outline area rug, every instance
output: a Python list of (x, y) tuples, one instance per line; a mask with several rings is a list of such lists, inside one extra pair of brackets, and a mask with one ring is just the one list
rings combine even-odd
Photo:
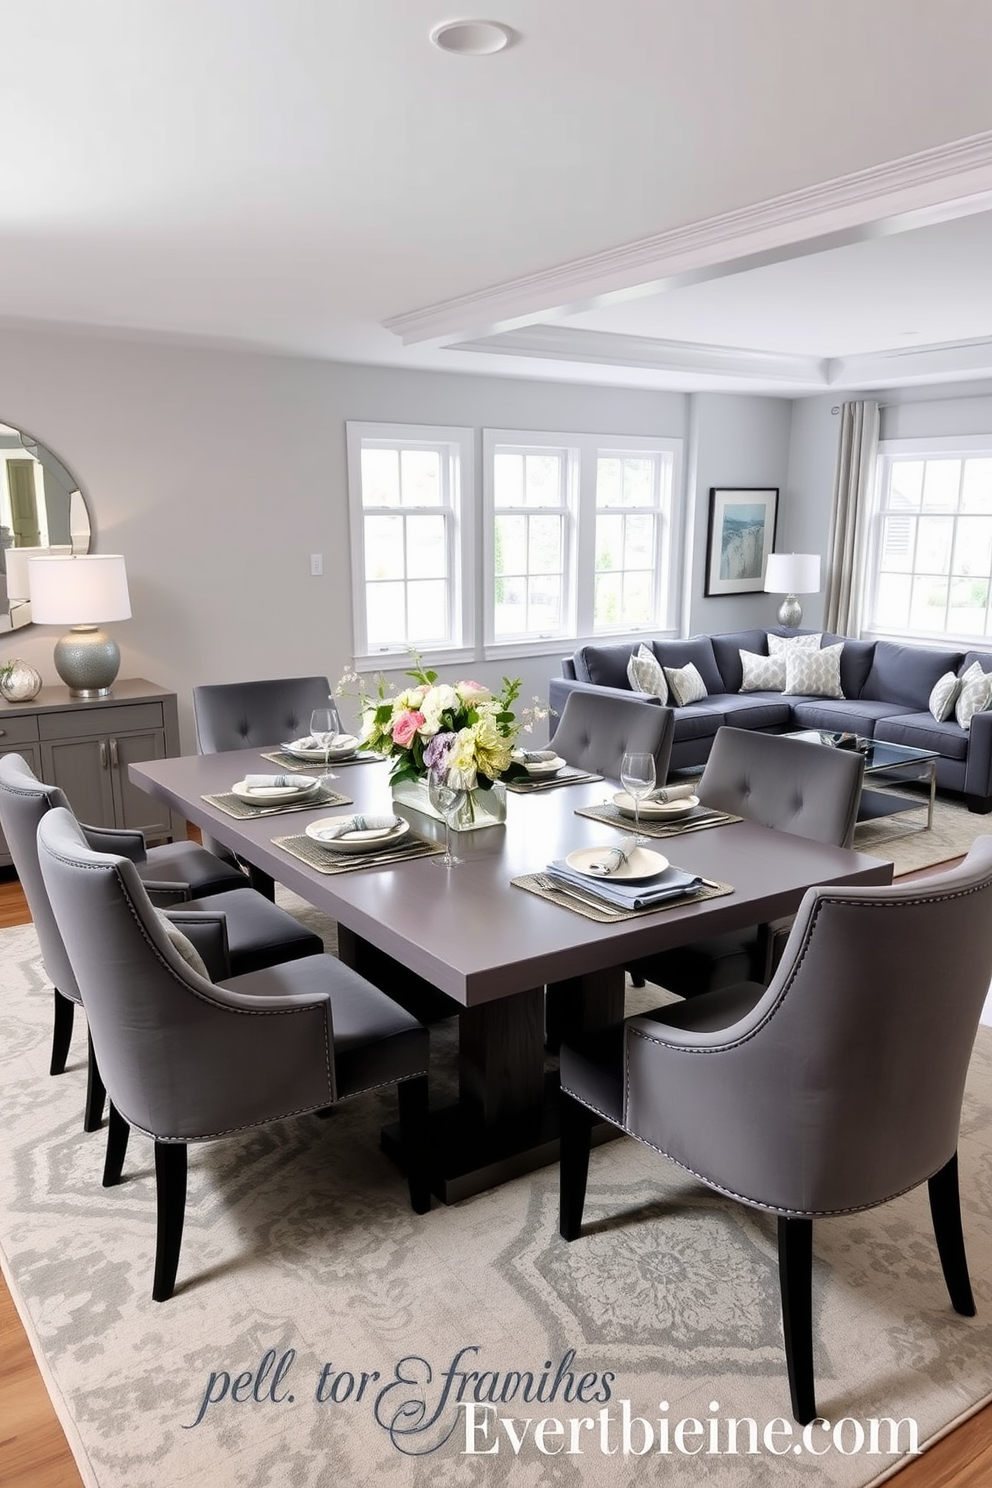
[(929, 830), (925, 828), (926, 814), (921, 797), (917, 797), (915, 810), (880, 820), (861, 823), (856, 829), (854, 845), (860, 851), (892, 861), (896, 875), (949, 861), (966, 853), (977, 835), (992, 833), (992, 816), (969, 812), (959, 798), (939, 795), (935, 803), (933, 825)]

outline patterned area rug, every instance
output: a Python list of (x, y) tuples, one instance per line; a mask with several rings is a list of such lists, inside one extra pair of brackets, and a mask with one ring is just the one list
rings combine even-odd
[[(121, 1188), (101, 1189), (103, 1135), (82, 1133), (85, 1037), (79, 1027), (67, 1073), (48, 1077), (51, 999), (31, 926), (1, 932), (0, 1259), (86, 1483), (94, 1488), (316, 1488), (332, 1484), (633, 1487), (658, 1476), (687, 1488), (704, 1474), (721, 1488), (767, 1481), (861, 1488), (897, 1470), (886, 1426), (872, 1447), (872, 1419), (913, 1417), (922, 1445), (992, 1396), (992, 1030), (980, 1030), (960, 1143), (966, 1231), (979, 1317), (964, 1320), (950, 1310), (932, 1243), (924, 1189), (869, 1213), (817, 1227), (815, 1283), (818, 1401), (833, 1430), (813, 1429), (807, 1445), (791, 1422), (780, 1332), (774, 1222), (712, 1194), (632, 1141), (615, 1142), (594, 1153), (584, 1237), (567, 1246), (556, 1235), (556, 1170), (548, 1169), (459, 1205), (413, 1216), (401, 1180), (378, 1150), (377, 1130), (394, 1112), (388, 1094), (344, 1104), (330, 1120), (303, 1119), (191, 1150), (186, 1230), (176, 1296), (163, 1306), (150, 1301), (155, 1215), (150, 1143), (134, 1136)], [(439, 1024), (433, 1036), (438, 1066), (450, 1062), (452, 1027)]]

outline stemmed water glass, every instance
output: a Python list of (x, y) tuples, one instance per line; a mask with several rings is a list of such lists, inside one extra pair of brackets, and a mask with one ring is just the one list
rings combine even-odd
[(428, 789), (430, 801), (435, 810), (439, 812), (445, 824), (445, 848), (443, 856), (431, 860), (448, 870), (463, 860), (451, 852), (451, 819), (461, 803), (464, 793), (447, 783), (446, 777), (431, 770), (428, 775)]
[(621, 782), (628, 795), (634, 800), (635, 816), (635, 830), (639, 833), (639, 808), (641, 800), (647, 797), (654, 788), (656, 782), (655, 759), (651, 753), (632, 753), (623, 754), (621, 765)]
[(324, 752), (324, 769), (321, 777), (322, 781), (338, 778), (329, 768), (329, 754), (335, 738), (342, 731), (340, 717), (336, 705), (331, 703), (326, 707), (313, 710), (310, 721), (310, 735)]

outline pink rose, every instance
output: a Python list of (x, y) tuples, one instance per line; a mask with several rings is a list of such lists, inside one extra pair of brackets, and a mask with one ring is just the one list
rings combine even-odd
[(469, 705), (491, 699), (492, 694), (489, 688), (472, 680), (464, 680), (456, 684), (455, 691), (462, 700)]
[(408, 710), (399, 715), (393, 726), (392, 737), (395, 744), (402, 748), (409, 747), (418, 730), (425, 722), (424, 714), (418, 711)]

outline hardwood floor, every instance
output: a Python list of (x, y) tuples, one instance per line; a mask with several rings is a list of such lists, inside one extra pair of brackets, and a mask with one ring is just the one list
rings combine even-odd
[[(0, 1488), (84, 1488), (4, 1280), (0, 1282)], [(992, 1480), (992, 1404), (981, 1411), (890, 1479), (895, 1488), (986, 1488)], [(26, 923), (30, 919), (20, 886), (14, 881), (0, 883), (0, 928)], [(923, 878), (932, 868), (904, 877)]]

